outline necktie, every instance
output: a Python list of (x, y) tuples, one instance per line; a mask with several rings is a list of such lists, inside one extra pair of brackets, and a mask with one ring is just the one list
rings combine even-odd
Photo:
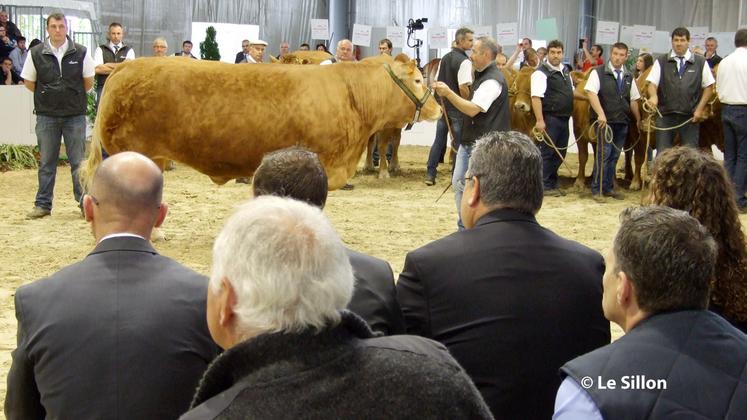
[(115, 56), (120, 48), (118, 45), (117, 45), (114, 45), (114, 50)]
[(680, 56), (678, 56), (679, 64), (678, 74), (680, 78), (683, 76), (685, 69), (685, 61), (684, 57)]
[(617, 69), (615, 71), (616, 75), (616, 79), (618, 94), (622, 94), (623, 90), (623, 80), (621, 76), (621, 70)]

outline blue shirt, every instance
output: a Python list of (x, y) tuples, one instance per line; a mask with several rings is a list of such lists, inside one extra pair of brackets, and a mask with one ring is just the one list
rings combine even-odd
[(559, 419), (576, 420), (604, 420), (598, 408), (588, 393), (583, 389), (579, 385), (575, 380), (570, 377), (566, 377), (559, 388), (556, 396), (553, 420)]

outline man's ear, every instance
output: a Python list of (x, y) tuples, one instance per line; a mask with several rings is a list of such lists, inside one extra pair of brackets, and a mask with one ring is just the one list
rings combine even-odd
[(616, 294), (617, 301), (621, 308), (626, 310), (630, 305), (636, 301), (635, 296), (635, 288), (629, 276), (623, 271), (620, 271), (616, 274), (618, 283), (617, 285)]
[[(468, 203), (470, 207), (475, 207), (479, 203), (481, 195), (480, 182), (479, 177), (473, 177), (473, 181), (474, 185), (471, 192), (468, 197)], [(471, 181), (466, 181), (469, 182)]]
[(86, 193), (83, 198), (83, 202), (82, 202), (85, 220), (89, 223), (93, 221), (93, 211), (94, 203), (92, 197)]
[(227, 329), (233, 321), (235, 315), (234, 310), (237, 300), (235, 291), (229, 280), (224, 277), (221, 281), (220, 303), (218, 324)]
[(156, 228), (160, 227), (164, 221), (167, 215), (168, 211), (168, 207), (167, 203), (163, 202), (162, 202), (158, 210), (158, 213), (154, 226)]

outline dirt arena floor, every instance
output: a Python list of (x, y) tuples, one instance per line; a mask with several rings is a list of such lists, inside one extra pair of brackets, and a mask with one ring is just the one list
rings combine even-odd
[[(351, 182), (356, 185), (354, 191), (331, 191), (325, 211), (344, 240), (351, 248), (382, 258), (390, 263), (396, 275), (402, 269), (406, 252), (455, 231), (455, 205), (451, 189), (438, 199), (449, 183), (443, 164), (435, 186), (429, 187), (423, 183), (428, 152), (427, 147), (407, 146), (400, 149), (402, 175), (379, 181), (374, 174), (359, 173)], [(5, 216), (0, 219), (1, 242), (0, 261), (0, 298), (2, 305), (0, 325), (0, 400), (4, 401), (6, 392), (6, 378), (11, 362), (11, 351), (16, 347), (16, 322), (14, 308), (14, 292), (20, 286), (51, 274), (63, 267), (84, 258), (94, 246), (93, 238), (73, 199), (69, 167), (59, 167), (53, 214), (40, 220), (26, 220), (25, 215), (32, 207), (37, 185), (36, 170), (29, 170), (0, 173), (0, 208)], [(215, 186), (208, 177), (182, 165), (177, 165), (177, 170), (166, 173), (165, 198), (170, 210), (163, 229), (167, 240), (154, 244), (160, 252), (204, 274), (209, 275), (213, 239), (237, 204), (250, 198), (250, 186), (231, 182), (223, 186)], [(641, 193), (622, 190), (627, 198), (623, 201), (609, 199), (603, 204), (592, 201), (588, 188), (583, 192), (574, 190), (566, 168), (561, 166), (560, 172), (566, 196), (546, 199), (538, 217), (540, 223), (561, 235), (600, 251), (608, 247), (617, 226), (619, 212), (626, 207), (640, 203)], [(575, 172), (577, 164), (576, 155), (571, 154), (568, 163)], [(613, 324), (613, 337), (619, 337), (623, 332)], [(591, 162), (586, 173), (591, 174)]]

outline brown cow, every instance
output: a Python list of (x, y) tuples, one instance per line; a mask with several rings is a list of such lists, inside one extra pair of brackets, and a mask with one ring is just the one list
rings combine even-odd
[(272, 63), (289, 64), (318, 64), (333, 57), (330, 53), (323, 51), (306, 51), (298, 50), (283, 56), (279, 60), (271, 56)]
[[(305, 146), (318, 154), (328, 173), (330, 190), (340, 188), (353, 175), (368, 138), (375, 132), (385, 128), (399, 127), (409, 122), (415, 114), (415, 105), (395, 82), (383, 65), (362, 63), (327, 66), (239, 66), (211, 61), (185, 60), (178, 58), (144, 58), (123, 63), (107, 79), (107, 94), (103, 96), (95, 126), (91, 154), (83, 170), (83, 180), (88, 180), (101, 159), (101, 146), (111, 153), (130, 150), (144, 154), (163, 166), (167, 158), (182, 162), (209, 176), (215, 183), (222, 184), (233, 178), (251, 175), (267, 152), (295, 145)], [(405, 62), (401, 60), (391, 64), (392, 73), (418, 98), (425, 98), (426, 91), (421, 74), (412, 60)], [(434, 120), (440, 117), (440, 108), (432, 97), (427, 98), (419, 120)], [(189, 85), (189, 90), (179, 88)]]

